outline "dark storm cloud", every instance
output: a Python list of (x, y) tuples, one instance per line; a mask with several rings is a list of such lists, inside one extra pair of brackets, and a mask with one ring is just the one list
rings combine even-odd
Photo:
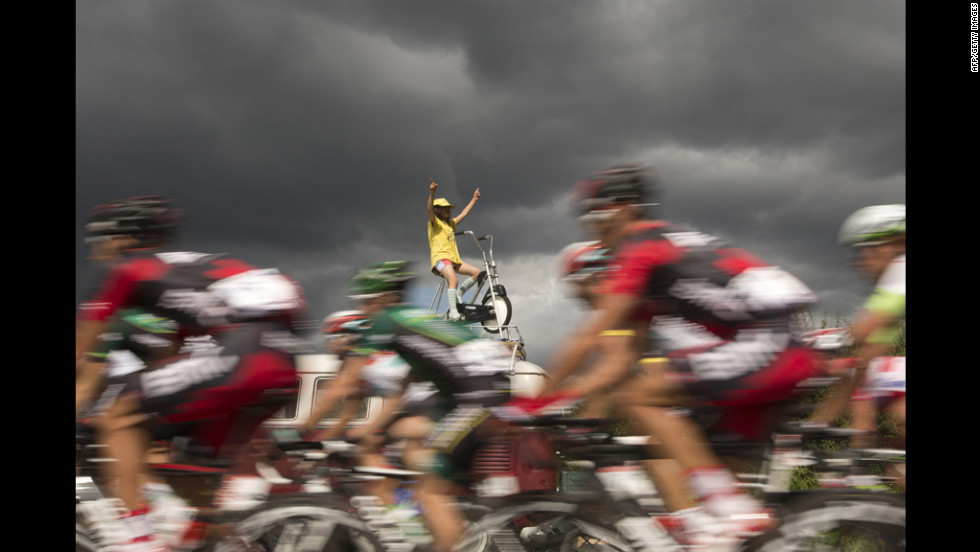
[[(834, 308), (851, 309), (867, 287), (843, 266), (845, 255), (834, 243), (838, 225), (850, 212), (866, 204), (905, 201), (905, 5), (894, 1), (555, 1), (189, 2), (87, 1), (76, 8), (76, 182), (78, 223), (92, 203), (139, 193), (160, 193), (176, 198), (189, 212), (183, 242), (190, 248), (229, 251), (297, 275), (321, 316), (344, 306), (343, 280), (356, 265), (392, 256), (427, 261), (423, 207), (430, 176), (440, 183), (439, 193), (462, 208), (478, 186), (483, 196), (465, 227), (495, 236), (498, 260), (509, 270), (509, 291), (531, 297), (549, 287), (554, 253), (579, 236), (563, 200), (573, 181), (617, 161), (634, 160), (656, 164), (665, 180), (666, 216), (727, 236), (798, 272)], [(542, 329), (534, 336), (546, 351), (556, 333)], [(463, 258), (476, 261), (478, 250), (461, 241)], [(76, 273), (85, 271), (80, 245)]]

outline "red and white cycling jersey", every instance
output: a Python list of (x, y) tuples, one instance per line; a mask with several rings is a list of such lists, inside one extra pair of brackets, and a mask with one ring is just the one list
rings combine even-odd
[(792, 318), (795, 309), (815, 302), (816, 295), (795, 276), (713, 236), (670, 223), (658, 221), (637, 223), (619, 248), (603, 283), (604, 293), (632, 295), (639, 307), (633, 312), (636, 320), (652, 321), (654, 331), (663, 342), (659, 344), (673, 364), (675, 374), (693, 392), (716, 400), (737, 396), (740, 401), (767, 400), (812, 372), (812, 351), (803, 349)]
[(856, 400), (866, 399), (887, 400), (904, 397), (906, 393), (906, 357), (902, 356), (875, 357), (868, 365), (864, 381), (854, 394)]
[(201, 336), (220, 326), (260, 319), (279, 319), (294, 323), (298, 314), (305, 311), (306, 303), (300, 288), (295, 282), (274, 269), (260, 269), (240, 260), (219, 255), (191, 252), (158, 252), (134, 257), (116, 265), (99, 288), (96, 296), (82, 305), (79, 316), (83, 320), (104, 321), (125, 306), (139, 306), (150, 312), (175, 320), (184, 332)]

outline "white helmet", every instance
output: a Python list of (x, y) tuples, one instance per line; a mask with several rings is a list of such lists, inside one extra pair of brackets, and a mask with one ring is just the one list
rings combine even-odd
[(839, 230), (839, 241), (842, 245), (857, 246), (876, 245), (881, 243), (888, 237), (899, 234), (904, 234), (906, 230), (906, 206), (902, 204), (893, 204), (889, 205), (877, 205), (865, 207), (855, 212), (846, 219)]

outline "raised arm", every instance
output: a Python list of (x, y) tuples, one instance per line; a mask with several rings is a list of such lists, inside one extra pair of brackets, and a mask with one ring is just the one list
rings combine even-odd
[(462, 220), (466, 218), (474, 206), (476, 202), (480, 199), (480, 192), (478, 187), (474, 193), (470, 201), (458, 215), (453, 219), (458, 223), (462, 222)]
[(434, 182), (434, 179), (430, 178), (429, 192), (427, 202), (427, 207), (428, 219), (430, 224), (435, 221), (436, 217), (433, 204), (436, 191), (438, 187), (438, 184)]

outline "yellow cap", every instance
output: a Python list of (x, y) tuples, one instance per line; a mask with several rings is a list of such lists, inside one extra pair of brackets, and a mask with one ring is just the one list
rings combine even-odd
[(443, 206), (447, 207), (454, 208), (454, 206), (448, 202), (445, 198), (438, 198), (433, 201), (433, 206)]

